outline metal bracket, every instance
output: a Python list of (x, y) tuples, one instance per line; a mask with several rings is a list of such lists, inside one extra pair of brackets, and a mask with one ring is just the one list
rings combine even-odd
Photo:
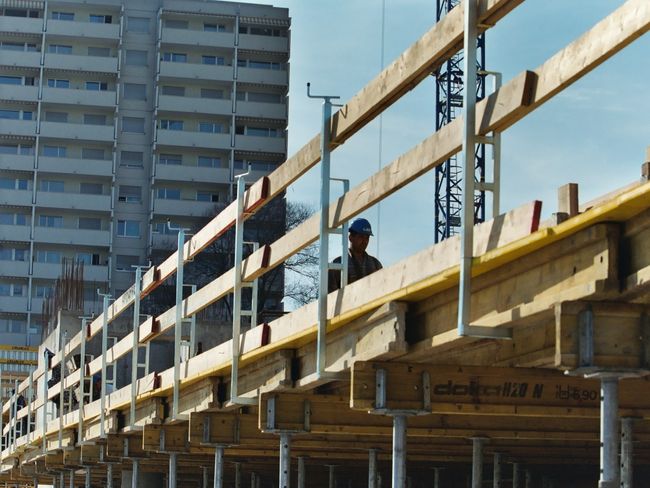
[(419, 416), (431, 414), (430, 383), (430, 378), (428, 372), (423, 372), (422, 377), (422, 409), (390, 409), (387, 405), (387, 371), (382, 368), (376, 369), (376, 379), (375, 384), (376, 388), (376, 392), (374, 409), (368, 412), (372, 414), (392, 416)]
[(580, 368), (590, 367), (593, 366), (594, 356), (594, 346), (593, 342), (594, 338), (594, 316), (592, 307), (589, 304), (586, 309), (578, 313), (578, 343), (579, 347), (578, 354), (578, 364)]

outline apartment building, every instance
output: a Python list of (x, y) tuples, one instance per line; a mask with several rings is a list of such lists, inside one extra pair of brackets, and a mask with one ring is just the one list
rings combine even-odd
[(51, 294), (64, 260), (83, 263), (84, 314), (99, 313), (102, 304), (97, 289), (118, 296), (133, 283), (133, 265), (146, 265), (153, 255), (172, 251), (176, 245), (176, 232), (168, 225), (193, 229), (230, 200), (236, 175), (251, 167), (251, 182), (269, 172), (286, 159), (287, 98), (289, 74), (289, 11), (264, 5), (198, 0), (0, 0), (0, 344), (30, 345), (40, 343), (43, 303)]

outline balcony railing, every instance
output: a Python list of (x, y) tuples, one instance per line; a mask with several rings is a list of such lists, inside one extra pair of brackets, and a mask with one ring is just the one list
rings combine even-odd
[[(38, 88), (35, 86), (7, 85), (0, 85), (0, 99), (9, 101), (36, 102), (38, 99)], [(2, 55), (0, 54), (0, 59)]]
[(51, 122), (41, 122), (41, 135), (45, 137), (49, 137), (61, 139), (70, 139), (103, 142), (112, 142), (114, 139), (114, 129), (113, 125), (94, 125), (73, 123)]
[(34, 167), (34, 156), (32, 155), (4, 154), (0, 154), (0, 170), (21, 171), (32, 171)]
[(232, 82), (233, 78), (233, 68), (229, 66), (207, 65), (192, 63), (181, 63), (161, 61), (160, 66), (160, 77), (184, 79), (196, 79), (212, 81), (221, 81)]
[(208, 32), (196, 30), (184, 29), (177, 29), (164, 27), (162, 33), (161, 39), (163, 44), (168, 43), (178, 45), (204, 46), (234, 48), (234, 33), (218, 32)]
[(111, 197), (108, 195), (96, 195), (75, 193), (63, 192), (50, 192), (38, 191), (36, 197), (36, 203), (38, 207), (48, 208), (69, 209), (75, 209), (95, 211), (101, 211), (110, 212), (111, 208)]
[(39, 156), (39, 170), (45, 172), (67, 174), (74, 174), (95, 176), (110, 177), (113, 173), (113, 162), (110, 160), (95, 160)]
[(286, 141), (284, 137), (263, 137), (259, 136), (237, 135), (235, 139), (235, 145), (236, 149), (240, 150), (260, 152), (285, 153), (286, 149)]
[(57, 20), (50, 19), (47, 23), (47, 33), (59, 36), (68, 36), (77, 38), (94, 39), (112, 39), (117, 40), (119, 37), (119, 24), (107, 24), (84, 22)]
[(214, 168), (193, 166), (181, 165), (170, 165), (158, 164), (156, 167), (156, 179), (160, 180), (188, 182), (222, 183), (229, 183), (230, 173), (228, 168)]
[(0, 119), (0, 134), (4, 135), (23, 136), (34, 137), (36, 134), (36, 121), (28, 120)]
[(110, 239), (110, 232), (102, 230), (89, 230), (73, 228), (49, 227), (35, 227), (34, 232), (34, 238), (35, 242), (51, 243), (56, 244), (71, 244), (87, 246), (95, 246), (108, 247)]
[(31, 230), (30, 226), (22, 225), (0, 225), (0, 241), (21, 242), (30, 242), (30, 234)]
[(232, 115), (232, 101), (224, 99), (210, 99), (194, 97), (188, 97), (161, 95), (159, 98), (159, 111), (185, 112), (190, 113), (221, 114), (227, 116)]
[(45, 57), (45, 67), (49, 69), (62, 69), (80, 71), (100, 72), (107, 73), (117, 73), (117, 57), (108, 57), (66, 54), (47, 53)]
[(31, 206), (32, 202), (32, 190), (15, 190), (3, 189), (0, 193), (0, 205), (25, 206)]
[(44, 87), (43, 92), (43, 101), (51, 103), (71, 104), (83, 106), (89, 106), (112, 107), (116, 104), (116, 93), (112, 91), (100, 91), (76, 89), (68, 89)]
[(217, 214), (218, 210), (224, 207), (218, 203), (197, 201), (193, 200), (169, 200), (156, 198), (154, 201), (154, 214), (180, 216), (198, 218), (209, 218)]
[(3, 296), (0, 299), (0, 312), (9, 313), (27, 313), (27, 297)]
[(212, 149), (222, 149), (226, 150), (230, 148), (231, 135), (227, 134), (221, 134), (207, 133), (195, 131), (179, 131), (164, 129), (158, 129), (157, 134), (157, 141), (158, 145), (186, 147), (196, 147)]

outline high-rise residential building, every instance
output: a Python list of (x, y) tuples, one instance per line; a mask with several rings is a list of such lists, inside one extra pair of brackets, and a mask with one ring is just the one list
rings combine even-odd
[[(232, 198), (235, 175), (252, 167), (251, 181), (271, 171), (286, 158), (287, 97), (289, 74), (289, 11), (264, 5), (201, 0), (0, 0), (0, 343), (22, 345), (40, 342), (43, 304), (62, 271), (62, 264), (83, 263), (83, 293), (85, 313), (99, 313), (101, 304), (97, 288), (118, 295), (133, 283), (133, 265), (144, 264), (156, 254), (175, 250), (176, 236), (166, 223), (193, 229)], [(80, 278), (69, 270), (72, 282)]]

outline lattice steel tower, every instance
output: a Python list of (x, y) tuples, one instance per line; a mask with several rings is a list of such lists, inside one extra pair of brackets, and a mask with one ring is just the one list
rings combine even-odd
[[(439, 242), (458, 233), (461, 224), (462, 206), (462, 167), (455, 156), (453, 156), (435, 169), (435, 243)], [(463, 52), (461, 51), (444, 63), (436, 74), (436, 131), (452, 121), (463, 107)], [(482, 73), (485, 68), (485, 34), (481, 34), (477, 41), (477, 101), (485, 97), (485, 77)], [(475, 179), (480, 182), (485, 182), (485, 144), (477, 144), (475, 156)], [(475, 197), (475, 223), (485, 221), (485, 191), (477, 191)], [(437, 0), (436, 21), (440, 21), (450, 10), (459, 4), (461, 0)]]

